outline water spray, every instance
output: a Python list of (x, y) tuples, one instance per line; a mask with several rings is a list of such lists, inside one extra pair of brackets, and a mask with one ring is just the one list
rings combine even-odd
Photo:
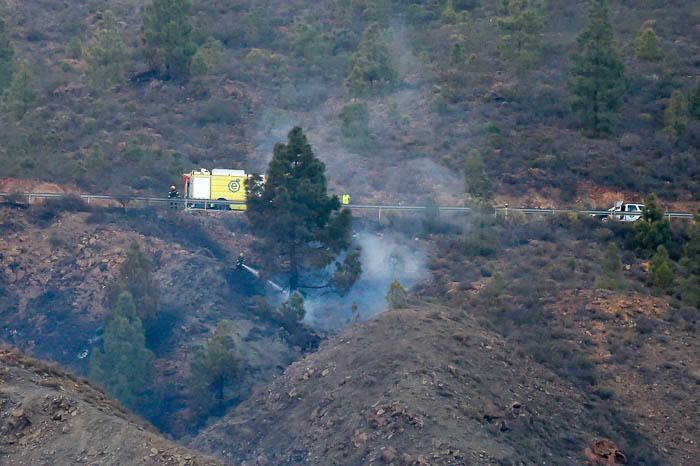
[[(276, 283), (271, 280), (266, 280), (266, 283), (270, 285), (274, 289), (280, 293), (285, 296), (285, 298), (289, 296), (289, 292), (285, 289)], [(240, 267), (244, 269), (250, 273), (258, 279), (260, 279), (260, 272), (247, 265), (244, 263), (240, 263)]]

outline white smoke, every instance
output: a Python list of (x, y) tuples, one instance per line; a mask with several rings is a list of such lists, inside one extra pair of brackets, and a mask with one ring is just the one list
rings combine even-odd
[(363, 273), (360, 279), (344, 297), (331, 293), (305, 295), (306, 323), (320, 330), (337, 330), (350, 323), (353, 317), (352, 312), (353, 302), (357, 307), (359, 319), (366, 320), (388, 308), (385, 297), (391, 282), (395, 279), (408, 289), (429, 276), (426, 264), (426, 248), (420, 240), (408, 238), (400, 234), (383, 234), (364, 232), (356, 235), (355, 242), (362, 247), (361, 257)]

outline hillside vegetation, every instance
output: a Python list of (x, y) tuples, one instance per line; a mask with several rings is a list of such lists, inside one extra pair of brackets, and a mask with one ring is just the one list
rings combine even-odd
[[(467, 156), (477, 150), (498, 193), (516, 195), (535, 190), (550, 198), (572, 202), (588, 182), (639, 193), (655, 191), (665, 199), (699, 199), (699, 140), (700, 8), (688, 1), (610, 1), (608, 14), (600, 13), (606, 2), (595, 0), (593, 12), (587, 13), (587, 3), (552, 0), (398, 2), (389, 0), (324, 0), (316, 2), (265, 0), (160, 0), (153, 2), (83, 0), (67, 3), (4, 0), (0, 5), (0, 86), (5, 90), (0, 121), (0, 174), (77, 182), (86, 190), (123, 192), (129, 190), (161, 191), (192, 166), (242, 167), (260, 171), (279, 135), (294, 124), (303, 126), (329, 165), (332, 181), (361, 198), (388, 197), (400, 199), (463, 194), (463, 186), (451, 182), (440, 165), (457, 174), (468, 170)], [(584, 78), (600, 72), (611, 85), (597, 93)], [(595, 55), (614, 68), (595, 69), (588, 61)]]

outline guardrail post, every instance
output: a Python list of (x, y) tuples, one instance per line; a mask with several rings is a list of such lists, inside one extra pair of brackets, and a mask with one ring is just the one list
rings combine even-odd
[(381, 206), (378, 210), (378, 221), (381, 221), (382, 214), (382, 210)]

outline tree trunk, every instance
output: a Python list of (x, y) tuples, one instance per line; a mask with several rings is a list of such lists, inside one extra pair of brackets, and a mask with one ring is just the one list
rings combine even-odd
[(219, 377), (217, 380), (216, 385), (218, 404), (218, 408), (219, 416), (223, 415), (223, 387), (224, 389), (223, 377)]
[(293, 241), (290, 247), (290, 273), (289, 286), (291, 293), (299, 288), (299, 273), (297, 255), (296, 249), (296, 245)]

